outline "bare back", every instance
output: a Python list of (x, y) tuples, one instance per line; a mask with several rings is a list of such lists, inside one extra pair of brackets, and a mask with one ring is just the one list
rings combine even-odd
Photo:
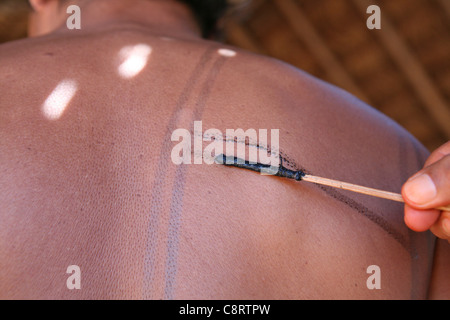
[[(193, 121), (202, 121), (203, 129), (280, 129), (281, 155), (286, 165), (321, 176), (397, 192), (408, 177), (420, 168), (428, 153), (412, 137), (394, 123), (349, 95), (280, 62), (209, 42), (172, 39), (149, 34), (131, 26), (119, 30), (105, 30), (96, 34), (68, 37), (53, 36), (11, 43), (0, 48), (0, 298), (269, 299), (425, 298), (427, 293), (432, 264), (434, 241), (428, 233), (416, 234), (404, 226), (402, 205), (388, 201), (217, 165), (175, 165), (171, 160), (171, 134), (178, 128), (192, 129)], [(71, 265), (79, 265), (82, 275), (82, 290), (68, 290), (66, 268)], [(381, 267), (381, 290), (368, 290), (368, 266)], [(134, 54), (138, 56), (134, 61), (126, 58)]]

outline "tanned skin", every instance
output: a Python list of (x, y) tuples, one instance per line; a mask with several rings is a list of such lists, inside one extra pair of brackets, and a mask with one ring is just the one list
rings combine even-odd
[[(175, 1), (110, 0), (81, 1), (82, 30), (66, 30), (66, 8), (57, 1), (37, 0), (31, 17), (30, 38), (0, 45), (0, 299), (418, 299), (427, 298), (430, 287), (439, 296), (443, 291), (431, 284), (435, 244), (434, 235), (409, 231), (403, 220), (403, 205), (389, 201), (219, 165), (176, 165), (171, 161), (172, 133), (177, 128), (192, 130), (194, 121), (202, 121), (204, 129), (279, 129), (281, 155), (290, 167), (325, 177), (396, 192), (411, 175), (421, 169), (429, 153), (412, 136), (392, 121), (347, 93), (281, 62), (202, 39), (189, 8)], [(141, 71), (127, 78), (120, 72), (124, 47), (136, 47), (151, 49)], [(71, 97), (63, 111), (52, 117), (48, 112), (49, 98), (62, 82)], [(69, 290), (66, 285), (69, 265), (78, 265), (81, 271), (81, 290)], [(369, 290), (367, 268), (372, 265), (380, 266), (381, 290)], [(445, 258), (437, 259), (436, 271), (443, 270)], [(437, 273), (432, 277), (438, 285), (445, 277)]]

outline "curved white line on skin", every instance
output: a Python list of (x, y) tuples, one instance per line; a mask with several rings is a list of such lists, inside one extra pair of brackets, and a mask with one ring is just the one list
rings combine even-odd
[(152, 51), (151, 47), (145, 44), (139, 44), (132, 46), (128, 46), (121, 49), (119, 53), (119, 58), (123, 61), (118, 68), (118, 72), (120, 76), (126, 79), (130, 79), (134, 77), (140, 73), (145, 67), (147, 65), (148, 59)]
[(74, 96), (78, 88), (77, 83), (73, 80), (68, 79), (61, 81), (58, 85), (48, 97), (44, 103), (42, 107), (42, 111), (45, 117), (50, 120), (58, 120), (62, 115), (70, 102)]

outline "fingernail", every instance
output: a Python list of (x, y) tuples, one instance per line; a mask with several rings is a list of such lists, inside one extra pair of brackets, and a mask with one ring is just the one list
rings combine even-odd
[(422, 174), (408, 181), (405, 186), (405, 195), (408, 199), (416, 204), (422, 205), (427, 203), (431, 201), (435, 198), (437, 194), (437, 190), (435, 185), (433, 181), (430, 176), (426, 174)]

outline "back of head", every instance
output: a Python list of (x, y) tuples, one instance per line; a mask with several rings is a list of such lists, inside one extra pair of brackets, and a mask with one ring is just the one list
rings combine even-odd
[(214, 32), (217, 26), (219, 20), (226, 12), (229, 6), (229, 0), (179, 0), (181, 2), (186, 4), (190, 7), (194, 14), (201, 28), (203, 37), (207, 37), (211, 36)]
[[(196, 20), (200, 27), (202, 32), (202, 36), (206, 38), (211, 36), (216, 30), (218, 22), (225, 14), (230, 7), (233, 2), (241, 2), (234, 0), (174, 0), (186, 4), (191, 10), (196, 19)], [(61, 2), (70, 2), (70, 0), (64, 0)]]

